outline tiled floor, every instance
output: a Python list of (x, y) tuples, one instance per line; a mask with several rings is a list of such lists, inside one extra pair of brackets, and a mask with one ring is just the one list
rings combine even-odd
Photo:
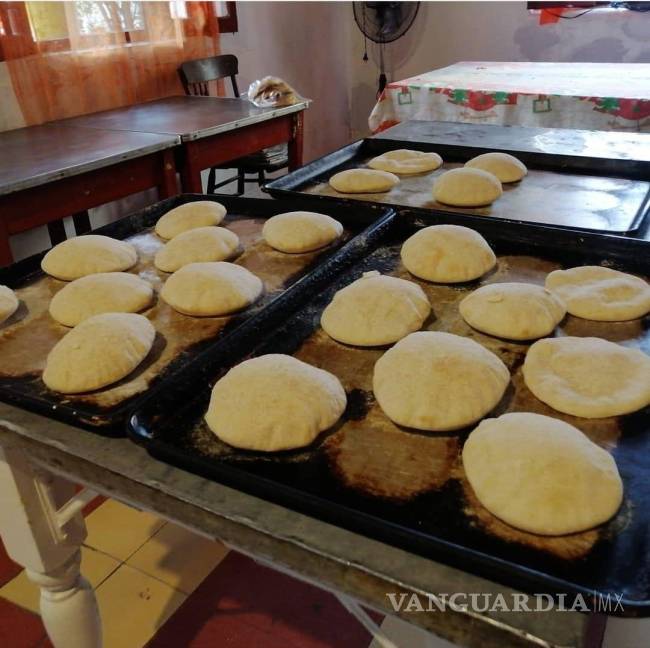
[[(111, 500), (99, 501), (85, 510), (88, 536), (82, 550), (82, 572), (95, 589), (103, 623), (104, 648), (140, 648), (147, 645), (153, 648), (199, 648), (211, 646), (274, 648), (367, 648), (372, 638), (332, 595), (261, 565), (214, 542), (200, 537), (180, 527)], [(20, 568), (11, 561), (0, 544), (0, 646), (9, 648), (43, 648), (49, 645), (39, 615), (38, 591)]]

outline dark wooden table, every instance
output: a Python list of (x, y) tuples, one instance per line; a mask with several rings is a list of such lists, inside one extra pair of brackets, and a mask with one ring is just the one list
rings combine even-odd
[(66, 238), (61, 219), (73, 214), (78, 234), (90, 229), (86, 210), (156, 186), (161, 199), (177, 194), (176, 170), (172, 149), (179, 144), (178, 136), (149, 133), (126, 133), (118, 131), (64, 127), (57, 122), (20, 129), (0, 133), (0, 266), (10, 264), (13, 260), (8, 236), (47, 224), (53, 237)]
[(78, 127), (165, 134), (179, 137), (182, 143), (177, 152), (177, 162), (184, 192), (202, 193), (201, 171), (278, 144), (288, 143), (289, 169), (293, 170), (302, 165), (303, 131), (303, 113), (307, 106), (307, 102), (280, 108), (259, 108), (244, 99), (192, 96), (176, 96), (136, 105), (78, 117), (63, 121), (63, 125)]

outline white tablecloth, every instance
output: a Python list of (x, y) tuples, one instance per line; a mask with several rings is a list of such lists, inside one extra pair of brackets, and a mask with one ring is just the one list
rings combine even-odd
[(378, 132), (401, 122), (413, 119), (528, 126), (598, 130), (650, 131), (650, 64), (462, 62), (388, 85), (370, 115), (369, 124), (372, 132)]

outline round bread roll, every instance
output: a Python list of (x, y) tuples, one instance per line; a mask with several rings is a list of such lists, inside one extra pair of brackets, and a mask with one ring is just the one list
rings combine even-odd
[(245, 268), (235, 264), (226, 262), (189, 263), (170, 276), (164, 284), (160, 294), (163, 300), (180, 313), (192, 316), (213, 317), (226, 315), (246, 308), (259, 297), (263, 289), (263, 283), (259, 278)]
[(87, 275), (99, 273), (125, 271), (137, 264), (137, 253), (135, 248), (129, 243), (101, 235), (88, 234), (63, 241), (46, 253), (41, 262), (41, 268), (47, 274), (61, 280), (71, 281)]
[(510, 377), (508, 369), (498, 357), (473, 340), (452, 334), (440, 332), (416, 332), (407, 336), (386, 352), (375, 364), (373, 379), (373, 390), (378, 403), (386, 415), (397, 424), (422, 430), (445, 431), (460, 429), (477, 421), (494, 408), (501, 399), (509, 383)]
[(208, 226), (185, 231), (166, 243), (155, 255), (154, 263), (157, 268), (164, 272), (173, 272), (188, 264), (198, 262), (212, 262), (221, 261), (231, 257), (239, 245), (239, 237), (233, 232), (222, 227)]
[(584, 418), (601, 418), (627, 414), (650, 405), (650, 356), (637, 349), (632, 349), (598, 338), (564, 337), (540, 340), (530, 346), (523, 365), (523, 374), (526, 385), (537, 398), (560, 412)]
[(233, 368), (215, 384), (205, 419), (209, 427), (219, 439), (233, 446), (246, 449), (271, 452), (302, 447), (311, 444), (321, 432), (333, 426), (344, 412), (347, 402), (345, 391), (336, 376), (287, 355), (269, 354), (245, 361)]
[(485, 239), (478, 232), (465, 227), (445, 224), (423, 228), (406, 240), (401, 249), (401, 258), (404, 265), (410, 273), (422, 279), (440, 283), (457, 283), (470, 281), (481, 277), (496, 265), (496, 256)]
[(493, 514), (511, 526), (539, 535), (561, 535), (581, 532), (603, 523), (616, 514), (622, 502), (623, 486), (615, 461), (608, 452), (594, 443), (578, 429), (560, 420), (532, 413), (508, 413), (499, 417), (482, 421), (469, 436), (464, 446), (462, 456), (464, 469), (468, 480), (481, 504)]
[(226, 214), (226, 208), (218, 202), (210, 201), (195, 201), (184, 204), (172, 209), (161, 217), (157, 222), (155, 228), (155, 233), (162, 238), (169, 240), (186, 231), (197, 228), (220, 225)]
[(53, 391), (68, 394), (73, 394), (94, 391), (118, 381), (129, 375), (144, 359), (152, 348), (155, 336), (155, 329), (149, 320), (142, 315), (129, 313), (104, 313), (90, 317), (66, 334), (54, 347), (48, 355), (42, 378), (46, 386)]
[(0, 284), (0, 324), (1, 324), (11, 317), (16, 311), (19, 305), (19, 301), (17, 296), (11, 288)]
[(341, 193), (376, 193), (388, 191), (399, 183), (399, 178), (392, 173), (379, 170), (358, 168), (341, 171), (330, 178), (329, 183), (332, 188)]
[(477, 156), (467, 162), (464, 167), (480, 169), (492, 174), (503, 183), (511, 183), (520, 181), (527, 173), (527, 167), (518, 159), (510, 154), (499, 152), (489, 152)]
[(330, 244), (342, 235), (343, 229), (342, 224), (329, 216), (320, 213), (304, 211), (295, 211), (275, 215), (266, 221), (262, 230), (262, 234), (267, 244), (277, 250), (287, 253), (304, 253), (322, 248)]
[(650, 312), (650, 286), (641, 278), (609, 268), (598, 266), (583, 266), (569, 269), (552, 271), (546, 278), (545, 287), (565, 301), (569, 313), (577, 317), (599, 321), (622, 321), (640, 318)]
[(524, 283), (496, 283), (483, 286), (474, 291), (462, 300), (459, 306), (460, 314), (469, 325), (478, 330), (493, 336), (513, 340), (531, 340), (549, 335), (564, 317), (566, 310), (562, 301), (547, 290), (540, 286)]
[(433, 197), (435, 201), (452, 206), (465, 207), (477, 207), (491, 205), (502, 193), (501, 182), (492, 174), (480, 169), (465, 167), (448, 170), (437, 178), (433, 187)]
[(135, 313), (145, 309), (151, 304), (153, 297), (153, 290), (150, 284), (133, 274), (116, 272), (87, 275), (68, 284), (55, 294), (50, 303), (49, 310), (50, 314), (56, 321), (65, 326), (74, 327), (84, 320), (94, 315), (111, 312)]
[(368, 166), (372, 169), (387, 171), (399, 175), (410, 175), (423, 173), (437, 169), (442, 165), (443, 161), (441, 157), (436, 153), (405, 149), (398, 149), (387, 152), (372, 159), (368, 162)]
[(421, 287), (415, 283), (394, 277), (382, 275), (377, 271), (365, 273), (361, 278), (337, 292), (332, 301), (322, 313), (321, 325), (328, 335), (342, 343), (360, 346), (374, 346), (394, 343), (410, 333), (419, 330), (431, 311), (430, 303)]

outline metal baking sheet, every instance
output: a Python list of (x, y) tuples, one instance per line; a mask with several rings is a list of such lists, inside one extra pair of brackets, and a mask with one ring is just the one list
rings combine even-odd
[[(343, 200), (349, 203), (361, 201), (415, 209), (435, 221), (441, 213), (459, 213), (476, 215), (508, 222), (519, 221), (612, 233), (632, 233), (640, 228), (649, 208), (650, 183), (635, 177), (611, 176), (599, 174), (601, 159), (581, 158), (583, 167), (572, 166), (570, 172), (563, 157), (512, 151), (528, 165), (529, 173), (521, 182), (503, 185), (503, 195), (490, 206), (478, 208), (457, 208), (433, 201), (432, 189), (435, 178), (445, 171), (461, 166), (472, 157), (484, 151), (479, 148), (456, 147), (379, 138), (369, 138), (345, 147), (267, 185), (267, 190), (275, 197), (310, 195), (326, 200)], [(441, 153), (444, 165), (435, 171), (414, 176), (401, 176), (399, 184), (388, 192), (368, 194), (342, 194), (330, 187), (328, 181), (331, 176), (344, 169), (365, 167), (370, 159), (387, 151), (400, 148), (414, 148)]]
[(285, 254), (274, 250), (264, 243), (261, 233), (264, 222), (274, 214), (295, 209), (314, 207), (313, 201), (277, 201), (218, 197), (229, 211), (222, 225), (238, 234), (241, 242), (239, 254), (233, 261), (262, 278), (265, 292), (259, 301), (241, 313), (225, 317), (187, 317), (175, 311), (157, 296), (168, 274), (157, 270), (153, 264), (153, 258), (164, 242), (154, 234), (153, 227), (160, 216), (179, 204), (193, 200), (216, 199), (203, 196), (186, 195), (169, 199), (94, 232), (127, 240), (138, 249), (138, 265), (132, 270), (153, 285), (157, 295), (153, 306), (143, 313), (152, 321), (157, 333), (153, 349), (138, 369), (123, 380), (102, 390), (86, 394), (66, 396), (47, 390), (40, 377), (49, 351), (70, 329), (59, 324), (50, 317), (48, 309), (52, 296), (66, 284), (40, 272), (40, 254), (1, 271), (0, 282), (15, 288), (21, 302), (18, 312), (0, 327), (0, 399), (57, 418), (113, 434), (123, 434), (124, 419), (138, 398), (154, 385), (172, 379), (175, 373), (209, 346), (219, 342), (239, 326), (244, 325), (267, 307), (287, 308), (290, 302), (282, 299), (293, 285), (297, 290), (308, 289), (328, 274), (325, 270), (317, 271), (321, 265), (337, 264), (354, 255), (356, 247), (349, 244), (352, 238), (384, 217), (392, 218), (390, 209), (373, 207), (352, 211), (346, 207), (334, 206), (322, 210), (344, 223), (344, 234), (336, 243), (319, 251), (303, 254)]
[[(498, 268), (479, 281), (453, 286), (431, 284), (409, 276), (398, 256), (402, 241), (427, 223), (415, 217), (395, 220), (378, 246), (335, 280), (326, 291), (308, 301), (280, 327), (268, 327), (259, 319), (254, 333), (234, 336), (218, 356), (208, 357), (185, 373), (183, 383), (161, 397), (150, 397), (128, 424), (133, 437), (146, 445), (153, 456), (183, 468), (434, 559), (446, 561), (508, 585), (533, 592), (609, 593), (623, 596), (624, 614), (650, 616), (650, 557), (646, 549), (650, 533), (650, 411), (644, 410), (625, 417), (591, 420), (562, 415), (539, 401), (526, 389), (520, 370), (528, 345), (500, 340), (474, 331), (458, 316), (457, 303), (469, 292), (485, 282), (521, 281), (542, 284), (548, 271), (578, 264), (602, 264), (648, 277), (650, 273), (650, 242), (527, 225), (505, 228), (495, 222), (466, 217), (468, 223), (484, 235), (498, 255)], [(385, 348), (356, 348), (334, 342), (319, 328), (320, 313), (337, 291), (370, 269), (417, 281), (429, 296), (434, 313), (423, 328), (451, 332), (474, 339), (499, 355), (511, 370), (511, 385), (492, 415), (513, 411), (533, 411), (569, 421), (614, 455), (625, 484), (625, 500), (617, 516), (606, 525), (581, 533), (551, 538), (519, 531), (498, 520), (479, 504), (465, 478), (459, 454), (469, 429), (454, 433), (426, 433), (394, 425), (374, 401), (371, 384), (373, 367)], [(266, 353), (288, 353), (339, 376), (348, 394), (348, 407), (340, 422), (305, 449), (271, 454), (237, 450), (217, 440), (203, 421), (213, 383), (240, 360)], [(587, 322), (567, 315), (555, 335), (598, 336), (650, 352), (649, 318), (620, 323)]]

